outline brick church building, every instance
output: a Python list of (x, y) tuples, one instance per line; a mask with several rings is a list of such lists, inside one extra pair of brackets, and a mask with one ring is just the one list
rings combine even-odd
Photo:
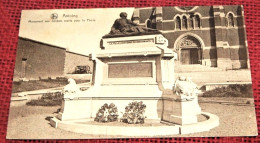
[(174, 6), (176, 7), (158, 7), (140, 8), (136, 8), (131, 19), (135, 22), (148, 28), (159, 29), (168, 40), (168, 47), (175, 51), (178, 55), (177, 65), (189, 65), (193, 64), (202, 65), (210, 67), (217, 67), (224, 70), (248, 68), (250, 67), (249, 62), (245, 29), (243, 6), (198, 6), (180, 7)]

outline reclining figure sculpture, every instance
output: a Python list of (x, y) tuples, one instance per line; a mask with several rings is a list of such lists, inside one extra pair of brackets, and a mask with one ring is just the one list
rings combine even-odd
[(127, 19), (127, 13), (125, 12), (121, 12), (120, 14), (120, 18), (115, 20), (115, 21), (111, 29), (110, 33), (102, 37), (105, 38), (119, 36), (128, 36), (140, 34), (146, 34), (150, 33), (154, 34), (161, 33), (158, 30), (149, 28), (142, 26), (139, 25), (135, 23), (129, 19)]

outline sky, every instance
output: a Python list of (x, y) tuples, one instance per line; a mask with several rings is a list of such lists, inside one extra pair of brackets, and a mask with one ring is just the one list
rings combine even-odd
[[(133, 13), (134, 8), (99, 8), (97, 9), (80, 9), (46, 10), (23, 10), (22, 12), (20, 24), (19, 36), (22, 37), (65, 48), (70, 51), (78, 53), (87, 55), (99, 49), (101, 37), (109, 33), (112, 26), (114, 22), (119, 16), (120, 12), (128, 12), (128, 18), (130, 19)], [(56, 18), (50, 18), (54, 16)]]

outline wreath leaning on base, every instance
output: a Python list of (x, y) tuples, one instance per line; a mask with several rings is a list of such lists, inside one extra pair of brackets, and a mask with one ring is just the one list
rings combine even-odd
[(118, 117), (118, 110), (116, 106), (114, 105), (116, 104), (111, 103), (109, 106), (106, 102), (98, 111), (96, 114), (96, 116), (94, 120), (94, 121), (101, 122), (112, 122), (117, 121)]
[(142, 124), (144, 123), (144, 119), (147, 117), (144, 116), (145, 108), (146, 110), (146, 105), (141, 101), (139, 102), (136, 101), (129, 103), (128, 106), (125, 107), (125, 113), (124, 113), (122, 118), (121, 119), (122, 122), (130, 124)]

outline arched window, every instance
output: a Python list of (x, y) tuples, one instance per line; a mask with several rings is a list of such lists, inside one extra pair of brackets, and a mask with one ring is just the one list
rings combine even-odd
[(194, 16), (190, 16), (190, 28), (193, 29), (194, 29)]
[(200, 28), (201, 27), (200, 18), (198, 15), (195, 15), (195, 28)]
[(179, 16), (177, 16), (176, 19), (176, 29), (179, 30), (181, 29), (181, 20)]
[(228, 27), (234, 27), (234, 17), (232, 13), (229, 13), (228, 16)]
[(152, 28), (152, 24), (151, 20), (147, 20), (146, 23), (146, 27), (148, 28)]
[(183, 29), (187, 29), (188, 27), (187, 20), (186, 16), (183, 16), (183, 26), (182, 24), (183, 28)]

